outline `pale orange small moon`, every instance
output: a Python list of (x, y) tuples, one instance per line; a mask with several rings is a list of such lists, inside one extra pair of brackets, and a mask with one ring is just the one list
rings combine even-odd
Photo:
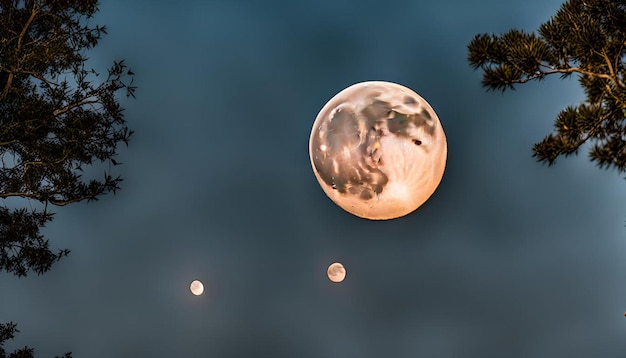
[(329, 280), (336, 283), (341, 282), (345, 279), (346, 273), (346, 271), (344, 267), (341, 263), (336, 262), (331, 264), (328, 268), (327, 273)]
[(425, 203), (435, 191), (442, 180), (447, 158), (447, 140), (441, 123), (434, 110), (426, 100), (409, 88), (395, 83), (380, 81), (370, 81), (355, 84), (341, 91), (327, 102), (317, 116), (312, 128), (309, 143), (309, 151), (312, 168), (319, 184), (327, 196), (342, 209), (356, 216), (373, 220), (389, 220), (409, 214)]
[(192, 293), (193, 294), (197, 296), (201, 295), (204, 291), (204, 287), (202, 283), (198, 280), (194, 280), (190, 285), (190, 290)]

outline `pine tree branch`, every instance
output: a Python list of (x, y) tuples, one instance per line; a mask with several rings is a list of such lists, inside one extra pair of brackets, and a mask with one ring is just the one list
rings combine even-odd
[(85, 197), (81, 197), (69, 200), (60, 200), (50, 199), (47, 201), (54, 205), (59, 206), (65, 206), (74, 203), (80, 202), (86, 200), (94, 199), (96, 197), (94, 196), (83, 196)]
[(18, 53), (20, 49), (21, 51), (21, 47), (24, 36), (25, 36), (28, 29), (29, 28), (38, 12), (36, 8), (36, 1), (33, 2), (33, 7), (30, 16), (22, 30), (20, 34), (18, 40), (17, 47)]
[[(595, 52), (599, 55), (604, 59), (608, 68), (610, 77), (612, 82), (613, 82), (618, 86), (622, 88), (626, 89), (626, 87), (617, 74), (617, 69), (620, 56), (618, 56), (614, 65), (611, 60), (609, 58), (605, 50), (603, 49), (602, 53)], [(621, 55), (621, 50), (620, 53)]]
[[(16, 52), (18, 53), (21, 49), (22, 41), (34, 19), (38, 13), (38, 11), (36, 8), (36, 1), (34, 1), (32, 10), (29, 18), (26, 23), (22, 29), (18, 39)], [(4, 99), (8, 93), (13, 81), (14, 75), (14, 71), (10, 71), (8, 77), (7, 82), (3, 91), (0, 95), (0, 100)]]
[(11, 70), (0, 65), (0, 71), (4, 71), (10, 74), (8, 75), (11, 76), (17, 74), (25, 74), (33, 76), (35, 78), (43, 83), (50, 89), (54, 87), (59, 86), (59, 84), (55, 82), (44, 77), (42, 74), (32, 71), (25, 70), (21, 69), (15, 70)]
[(550, 70), (544, 71), (539, 71), (535, 74), (527, 75), (527, 77), (516, 79), (508, 79), (506, 84), (523, 84), (535, 79), (541, 78), (545, 76), (557, 73), (565, 74), (578, 73), (592, 77), (606, 79), (619, 85), (621, 82), (616, 81), (616, 78), (608, 74), (602, 73), (598, 73), (590, 71), (585, 70), (579, 67), (557, 68), (553, 68), (546, 66), (548, 65), (541, 64), (541, 66), (550, 68)]
[(35, 199), (40, 200), (42, 196), (38, 194), (25, 192), (10, 192), (8, 193), (0, 193), (0, 198), (5, 199), (9, 197), (19, 197)]
[(544, 72), (546, 75), (556, 73), (562, 73), (566, 74), (571, 73), (578, 73), (586, 75), (592, 77), (606, 79), (613, 81), (613, 79), (610, 75), (602, 73), (598, 73), (585, 70), (579, 67), (568, 67), (570, 68), (560, 69), (554, 69), (550, 71)]
[[(64, 113), (67, 112), (72, 109), (78, 107), (88, 104), (92, 104), (99, 103), (100, 101), (96, 99), (89, 100), (85, 99), (84, 100), (66, 105), (66, 106), (60, 109), (53, 111), (53, 115), (56, 116)], [(89, 98), (91, 97), (86, 97)]]
[(27, 74), (32, 76), (44, 83), (50, 88), (54, 86), (58, 86), (59, 84), (52, 81), (46, 78), (42, 75), (33, 71), (20, 70), (14, 72), (18, 73)]
[(44, 165), (48, 165), (53, 166), (61, 164), (67, 160), (69, 159), (69, 154), (71, 154), (64, 150), (63, 152), (64, 156), (54, 161), (47, 162), (41, 161), (27, 161), (19, 163), (16, 167), (22, 167), (22, 166), (26, 168), (28, 166)]
[(0, 198), (5, 199), (11, 197), (19, 197), (33, 199), (44, 202), (48, 202), (56, 206), (64, 206), (68, 205), (72, 203), (80, 202), (86, 200), (95, 199), (96, 196), (82, 196), (77, 198), (65, 200), (61, 200), (52, 198), (45, 198), (40, 194), (25, 192), (11, 192), (9, 193), (0, 193)]
[(610, 85), (606, 83), (605, 88), (605, 92), (609, 94), (617, 103), (624, 103), (624, 99), (622, 98), (621, 98), (615, 94), (614, 93)]

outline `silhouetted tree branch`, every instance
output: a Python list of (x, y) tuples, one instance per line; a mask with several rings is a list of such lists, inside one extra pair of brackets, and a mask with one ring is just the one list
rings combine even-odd
[(549, 75), (556, 74), (566, 77), (576, 73), (587, 97), (584, 103), (566, 108), (557, 116), (554, 126), (555, 131), (533, 146), (533, 157), (552, 166), (560, 155), (567, 156), (578, 153), (580, 146), (588, 142), (593, 143), (589, 151), (589, 158), (601, 168), (614, 168), (621, 172), (626, 171), (626, 69), (624, 65), (626, 38), (626, 0), (567, 0), (551, 19), (540, 26), (537, 34), (514, 29), (500, 35), (479, 34), (468, 44), (468, 58), (470, 65), (483, 71), (482, 85), (488, 89), (505, 91), (532, 80), (540, 80)]
[[(83, 169), (98, 163), (119, 164), (115, 159), (119, 142), (127, 144), (132, 134), (126, 124), (117, 94), (121, 91), (134, 98), (133, 74), (122, 60), (114, 62), (104, 79), (93, 69), (86, 68), (85, 51), (95, 47), (106, 30), (104, 26), (90, 26), (89, 21), (98, 10), (97, 0), (0, 0), (0, 200), (0, 269), (19, 277), (26, 276), (31, 272), (42, 274), (48, 271), (53, 264), (70, 253), (67, 249), (53, 251), (39, 230), (54, 218), (49, 206), (63, 206), (82, 201), (92, 201), (109, 192), (116, 192), (122, 179), (112, 176), (107, 169), (101, 179), (83, 179)], [(16, 325), (10, 322), (0, 325), (0, 357), (32, 357), (33, 349), (26, 347), (7, 354), (4, 349), (4, 342), (13, 338), (17, 330)], [(16, 207), (17, 201), (6, 202), (10, 198), (23, 199), (24, 207)]]

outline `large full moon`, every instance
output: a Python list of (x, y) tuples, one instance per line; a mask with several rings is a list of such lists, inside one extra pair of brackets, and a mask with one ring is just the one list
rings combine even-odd
[(190, 285), (190, 290), (194, 295), (198, 296), (202, 294), (204, 290), (204, 287), (201, 281), (197, 280), (194, 280)]
[(359, 217), (375, 220), (394, 219), (411, 213), (424, 203), (435, 191), (442, 179), (447, 157), (447, 144), (445, 134), (436, 112), (423, 98), (409, 88), (390, 82), (372, 81), (355, 84), (338, 93), (321, 109), (312, 128), (309, 145), (310, 159), (317, 180), (328, 197), (343, 209)]
[(333, 263), (328, 267), (327, 272), (328, 277), (332, 282), (336, 282), (336, 283), (340, 282), (344, 280), (346, 275), (346, 271), (344, 267), (341, 263), (337, 262)]

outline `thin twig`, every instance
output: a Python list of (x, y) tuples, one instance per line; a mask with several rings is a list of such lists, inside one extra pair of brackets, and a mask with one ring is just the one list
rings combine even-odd
[[(33, 2), (33, 8), (30, 16), (23, 28), (18, 38), (17, 48), (16, 50), (18, 54), (21, 49), (23, 39), (26, 34), (28, 29), (33, 21), (38, 12), (36, 9), (36, 2)], [(9, 75), (3, 91), (1, 95), (0, 94), (0, 99), (4, 99), (8, 93), (9, 90), (12, 84), (13, 79), (14, 75), (14, 71), (9, 71)]]

